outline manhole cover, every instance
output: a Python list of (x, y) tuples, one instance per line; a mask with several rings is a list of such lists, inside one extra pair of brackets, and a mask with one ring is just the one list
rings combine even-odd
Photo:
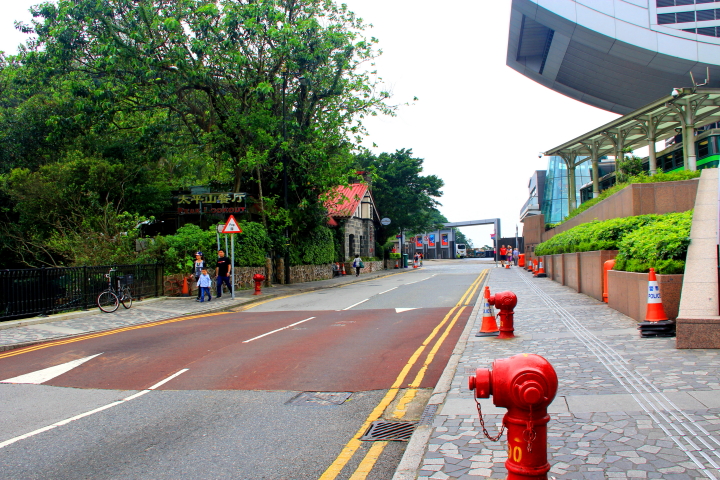
[(379, 421), (374, 421), (366, 433), (360, 439), (364, 441), (409, 441), (410, 438), (418, 422), (401, 422)]
[(351, 396), (351, 392), (302, 392), (286, 402), (287, 405), (318, 405), (325, 406), (340, 405), (346, 401)]

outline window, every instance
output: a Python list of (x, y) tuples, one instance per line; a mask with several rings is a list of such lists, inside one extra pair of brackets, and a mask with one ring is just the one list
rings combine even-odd
[(714, 27), (707, 27), (703, 28), (698, 28), (697, 30), (697, 34), (702, 35), (714, 37), (717, 36), (716, 33), (716, 28)]
[(694, 0), (675, 0), (675, 5), (678, 6), (688, 5), (692, 5), (695, 3)]
[(715, 20), (715, 14), (716, 10), (700, 10), (698, 11), (697, 12), (697, 21), (708, 21)]
[(684, 167), (683, 149), (681, 148), (677, 150), (676, 149), (673, 153), (674, 161), (674, 168), (676, 169)]
[(701, 4), (712, 3), (716, 1), (717, 0), (696, 0), (695, 4)]
[(657, 22), (659, 25), (666, 24), (672, 24), (676, 23), (675, 19), (675, 15), (674, 13), (670, 13), (668, 14), (658, 14), (657, 17)]
[(673, 169), (673, 164), (672, 160), (673, 156), (672, 154), (665, 156), (662, 161), (662, 168), (664, 172), (668, 172)]
[(710, 154), (709, 141), (710, 140), (706, 139), (699, 142), (697, 142), (697, 153), (698, 159), (704, 158)]
[(682, 23), (695, 22), (695, 11), (691, 11), (687, 12), (680, 12), (676, 13), (676, 22), (678, 23)]
[(657, 0), (656, 5), (658, 7), (666, 7), (675, 6), (675, 0)]

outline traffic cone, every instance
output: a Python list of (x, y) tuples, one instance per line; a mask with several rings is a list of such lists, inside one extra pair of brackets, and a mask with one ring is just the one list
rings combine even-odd
[(664, 310), (657, 280), (654, 268), (651, 268), (649, 273), (648, 282), (648, 291), (646, 315), (646, 321), (640, 323), (638, 327), (642, 337), (671, 337), (675, 336), (675, 321), (669, 320)]
[(483, 306), (483, 315), (481, 327), (475, 337), (498, 336), (499, 334), (499, 329), (491, 307), (488, 300), (490, 296), (490, 292), (489, 287), (485, 287)]
[(187, 277), (183, 277), (183, 284), (182, 288), (181, 293), (183, 297), (188, 297), (189, 295), (189, 287)]
[(342, 266), (342, 275), (344, 276), (346, 275), (345, 264), (343, 261)]
[(537, 274), (538, 270), (538, 262), (537, 258), (534, 258), (532, 261), (532, 271), (534, 277)]
[(399, 268), (399, 262), (396, 258), (396, 264), (394, 268), (397, 269)]
[(542, 257), (540, 257), (539, 260), (539, 264), (537, 272), (533, 275), (534, 277), (539, 278), (543, 278), (547, 277), (547, 276), (544, 270), (544, 265)]

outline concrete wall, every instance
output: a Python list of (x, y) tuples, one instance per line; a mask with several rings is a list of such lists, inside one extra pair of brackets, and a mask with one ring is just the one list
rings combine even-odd
[(716, 252), (718, 229), (718, 169), (707, 169), (702, 171), (696, 200), (690, 237), (691, 241), (688, 251), (685, 270), (685, 278), (676, 329), (676, 348), (720, 348), (720, 325), (718, 289), (718, 276)]
[[(647, 305), (648, 283), (648, 273), (636, 273), (611, 270), (608, 274), (609, 294), (608, 303), (609, 307), (615, 309), (639, 322), (645, 321)], [(677, 319), (684, 275), (657, 275), (658, 282), (664, 310), (669, 319)]]

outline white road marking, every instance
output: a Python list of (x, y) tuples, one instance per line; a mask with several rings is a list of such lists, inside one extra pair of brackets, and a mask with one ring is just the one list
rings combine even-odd
[(242, 342), (243, 343), (248, 343), (255, 340), (262, 338), (269, 335), (292, 327), (303, 323), (313, 319), (317, 317), (312, 316), (308, 318), (292, 324), (266, 333), (261, 335)]
[(139, 392), (123, 399), (97, 408), (87, 412), (60, 421), (53, 424), (13, 438), (0, 443), (0, 449), (22, 440), (67, 424), (80, 419), (108, 409), (121, 404), (125, 403), (148, 393), (170, 380), (189, 370), (188, 369), (184, 369), (159, 382), (145, 390)]
[(348, 310), (356, 306), (368, 301), (370, 299), (365, 299), (361, 301), (346, 308), (342, 309), (344, 312), (344, 310)]
[(417, 309), (417, 307), (413, 307), (415, 308), (395, 308), (396, 312), (397, 313), (401, 313), (403, 312)]
[(390, 289), (379, 293), (376, 295), (381, 295), (385, 293), (389, 292), (398, 288), (399, 287), (394, 287)]
[(41, 384), (70, 371), (80, 365), (102, 354), (103, 353), (98, 354), (78, 359), (62, 364), (40, 370), (15, 377), (0, 381), (0, 383), (29, 384)]

